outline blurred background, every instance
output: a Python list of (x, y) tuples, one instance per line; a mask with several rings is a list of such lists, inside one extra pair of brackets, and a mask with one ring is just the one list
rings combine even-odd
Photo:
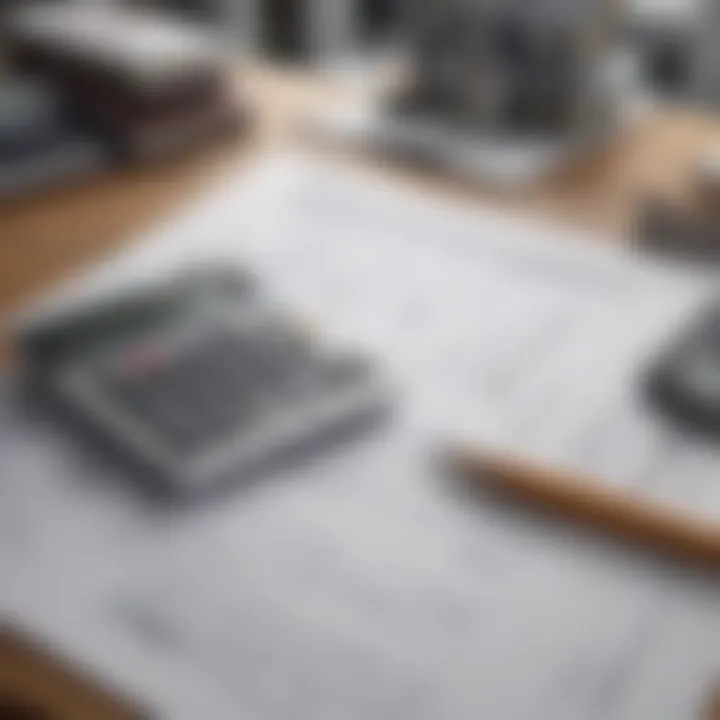
[[(414, 0), (150, 0), (136, 4), (161, 8), (198, 22), (226, 36), (239, 51), (274, 60), (311, 65), (315, 64), (369, 61), (379, 52), (391, 51), (412, 35), (424, 5), (432, 7), (433, 3)], [(658, 91), (675, 96), (715, 98), (717, 92), (718, 70), (713, 50), (718, 34), (717, 4), (711, 0), (609, 0), (602, 5), (618, 16), (618, 39), (635, 55), (644, 78)], [(591, 14), (599, 3), (580, 1), (575, 6), (584, 6)], [(462, 3), (442, 4), (441, 12), (451, 12), (451, 7)], [(543, 11), (542, 4), (536, 8), (538, 19)], [(570, 12), (577, 11), (566, 3)]]

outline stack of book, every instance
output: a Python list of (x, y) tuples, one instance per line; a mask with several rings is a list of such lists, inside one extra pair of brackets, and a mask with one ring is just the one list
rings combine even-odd
[(246, 118), (235, 96), (227, 54), (213, 41), (195, 28), (165, 16), (130, 7), (84, 4), (27, 5), (14, 14), (9, 22), (9, 40), (11, 57), (18, 68), (52, 82), (74, 108), (116, 151), (129, 158), (142, 159), (175, 152), (215, 135), (236, 132), (244, 126)]
[(41, 82), (27, 79), (9, 79), (0, 84), (0, 198), (19, 195), (94, 171), (105, 165), (109, 157), (108, 146), (82, 122), (52, 88)]

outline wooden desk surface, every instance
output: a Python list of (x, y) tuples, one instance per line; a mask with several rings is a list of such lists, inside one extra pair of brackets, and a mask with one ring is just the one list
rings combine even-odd
[[(248, 68), (241, 78), (242, 90), (258, 113), (258, 127), (249, 140), (221, 144), (186, 157), (150, 167), (119, 170), (46, 194), (0, 206), (0, 312), (7, 310), (29, 296), (129, 242), (139, 232), (172, 213), (213, 181), (241, 165), (275, 150), (304, 146), (295, 131), (299, 118), (324, 104), (348, 102), (356, 91), (347, 81), (295, 71)], [(470, 189), (448, 179), (397, 167), (383, 158), (352, 158), (353, 165), (382, 166), (382, 172), (425, 190), (516, 209), (608, 231), (622, 241), (632, 223), (636, 200), (657, 189), (679, 195), (687, 191), (694, 161), (702, 150), (720, 141), (720, 122), (678, 109), (647, 118), (607, 148), (541, 187), (514, 198), (494, 196), (477, 188)], [(11, 678), (10, 686), (45, 696), (48, 706), (58, 708), (50, 718), (93, 718), (97, 720), (130, 717), (111, 702), (103, 704), (90, 690), (49, 670), (46, 662), (28, 660), (28, 651), (0, 634), (0, 694)], [(720, 711), (710, 711), (719, 720)], [(75, 702), (75, 710), (66, 709)]]

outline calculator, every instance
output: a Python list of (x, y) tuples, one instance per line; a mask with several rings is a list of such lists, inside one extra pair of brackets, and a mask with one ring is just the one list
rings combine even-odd
[(290, 450), (304, 448), (380, 418), (389, 407), (389, 391), (376, 364), (358, 352), (341, 350), (311, 335), (267, 297), (250, 274), (223, 268), (205, 268), (143, 290), (134, 290), (22, 332), (18, 342), (29, 380), (41, 393), (94, 428), (146, 468), (166, 489), (184, 493), (198, 493), (287, 455)]

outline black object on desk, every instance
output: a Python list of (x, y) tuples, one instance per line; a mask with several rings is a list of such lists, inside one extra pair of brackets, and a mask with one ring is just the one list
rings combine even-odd
[(378, 417), (388, 404), (388, 393), (374, 365), (361, 356), (332, 349), (311, 338), (266, 299), (251, 277), (213, 268), (193, 273), (140, 292), (131, 291), (90, 309), (50, 321), (20, 333), (19, 345), (29, 384), (111, 440), (135, 460), (152, 469), (164, 489), (189, 494), (205, 491), (228, 479), (303, 446)]
[(105, 142), (77, 118), (61, 97), (46, 84), (33, 80), (5, 80), (0, 86), (0, 198), (9, 197), (67, 181), (74, 177), (98, 170), (108, 162), (109, 154)]
[(707, 310), (675, 340), (648, 374), (647, 383), (650, 398), (657, 407), (673, 418), (690, 427), (702, 432), (720, 437), (720, 303)]
[(640, 247), (651, 252), (670, 257), (696, 262), (717, 262), (720, 258), (720, 220), (716, 213), (696, 208), (686, 208), (659, 198), (651, 198), (640, 209), (636, 233)]

